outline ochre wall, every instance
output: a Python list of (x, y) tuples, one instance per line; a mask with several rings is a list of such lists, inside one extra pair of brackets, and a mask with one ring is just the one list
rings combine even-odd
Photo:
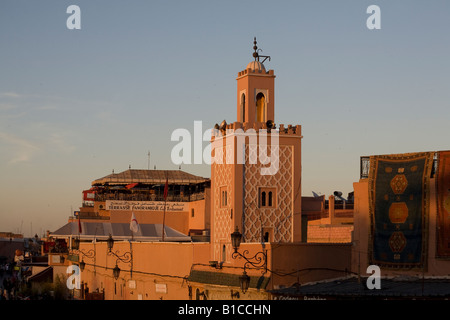
[[(207, 199), (203, 200), (194, 201), (189, 203), (188, 220), (188, 228), (192, 230), (201, 230), (210, 228), (210, 206), (209, 201), (207, 201), (210, 196), (210, 189), (208, 189), (205, 195)], [(194, 217), (192, 217), (192, 208), (194, 211)]]
[[(143, 300), (174, 299), (189, 299), (189, 291), (186, 282), (183, 278), (189, 275), (192, 264), (208, 261), (209, 255), (209, 243), (188, 243), (130, 242), (133, 255), (133, 264), (132, 273), (130, 273), (130, 265), (117, 260), (115, 256), (107, 254), (107, 247), (105, 241), (94, 244), (82, 243), (80, 249), (87, 251), (94, 248), (96, 253), (95, 258), (83, 258), (86, 265), (85, 269), (81, 274), (81, 281), (87, 284), (90, 292), (105, 290), (105, 300), (137, 300), (141, 297)], [(115, 242), (113, 249), (118, 255), (122, 255), (126, 252), (131, 252), (129, 241)], [(121, 270), (118, 280), (114, 279), (113, 272), (116, 263)], [(167, 292), (157, 292), (157, 288), (161, 289), (165, 287)]]
[(350, 274), (345, 272), (350, 270), (351, 264), (351, 244), (347, 244), (291, 243), (286, 243), (284, 244), (271, 244), (271, 257), (272, 255), (271, 269), (277, 272), (272, 275), (272, 280), (269, 285), (275, 289), (284, 286), (290, 286), (297, 282), (301, 284), (331, 278), (342, 277)]

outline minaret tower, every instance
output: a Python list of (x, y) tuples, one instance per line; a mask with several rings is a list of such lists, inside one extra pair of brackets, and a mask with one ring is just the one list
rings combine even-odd
[[(261, 55), (254, 38), (253, 59), (237, 76), (237, 121), (228, 124), (225, 120), (215, 126), (217, 134), (212, 136), (211, 191), (211, 246), (213, 260), (231, 264), (231, 234), (237, 228), (243, 235), (243, 242), (249, 243), (301, 241), (301, 125), (290, 125), (286, 127), (282, 124), (277, 128), (275, 123), (274, 70), (267, 71), (263, 63), (271, 57)], [(270, 161), (263, 161), (261, 154), (269, 155)], [(277, 141), (276, 146), (271, 143)]]

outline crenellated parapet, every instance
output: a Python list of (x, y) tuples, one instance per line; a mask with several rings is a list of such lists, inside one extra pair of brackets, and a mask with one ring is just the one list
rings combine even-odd
[(257, 64), (259, 63), (250, 62), (246, 69), (239, 72), (238, 71), (237, 79), (239, 78), (250, 74), (255, 75), (261, 74), (264, 75), (274, 76), (274, 70), (270, 69), (271, 70), (266, 71), (264, 67), (261, 63)]
[(257, 133), (262, 131), (264, 132), (271, 133), (274, 131), (281, 136), (296, 136), (301, 137), (301, 125), (290, 125), (280, 124), (278, 129), (272, 121), (262, 122), (256, 122), (252, 123), (248, 122), (234, 122), (229, 124), (224, 120), (220, 125), (216, 124), (212, 133), (212, 137), (221, 137), (241, 132), (246, 133)]

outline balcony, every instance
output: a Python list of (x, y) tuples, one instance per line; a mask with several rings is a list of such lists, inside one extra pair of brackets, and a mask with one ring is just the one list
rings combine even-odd
[[(111, 200), (134, 201), (163, 201), (165, 200), (163, 195), (154, 194), (148, 193), (134, 193), (130, 194), (117, 192), (119, 193), (107, 193), (101, 194), (99, 193), (95, 194), (95, 201), (99, 201), (103, 202), (107, 200)], [(178, 195), (169, 194), (166, 200), (173, 202), (189, 202), (194, 201), (201, 200), (205, 199), (205, 195), (204, 191), (199, 193), (196, 193), (185, 195), (178, 194)]]

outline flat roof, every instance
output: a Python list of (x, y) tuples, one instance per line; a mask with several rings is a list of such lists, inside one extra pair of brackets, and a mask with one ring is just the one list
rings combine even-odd
[(358, 280), (358, 276), (350, 276), (346, 278), (333, 279), (306, 284), (295, 285), (290, 287), (268, 291), (275, 296), (296, 297), (313, 296), (320, 297), (349, 298), (354, 297), (365, 298), (397, 298), (414, 297), (421, 298), (433, 297), (435, 298), (450, 297), (450, 277), (428, 277), (420, 278), (412, 277), (408, 278), (400, 276), (387, 278), (382, 277), (380, 280), (381, 289), (367, 289), (366, 285), (367, 277), (362, 277)]

